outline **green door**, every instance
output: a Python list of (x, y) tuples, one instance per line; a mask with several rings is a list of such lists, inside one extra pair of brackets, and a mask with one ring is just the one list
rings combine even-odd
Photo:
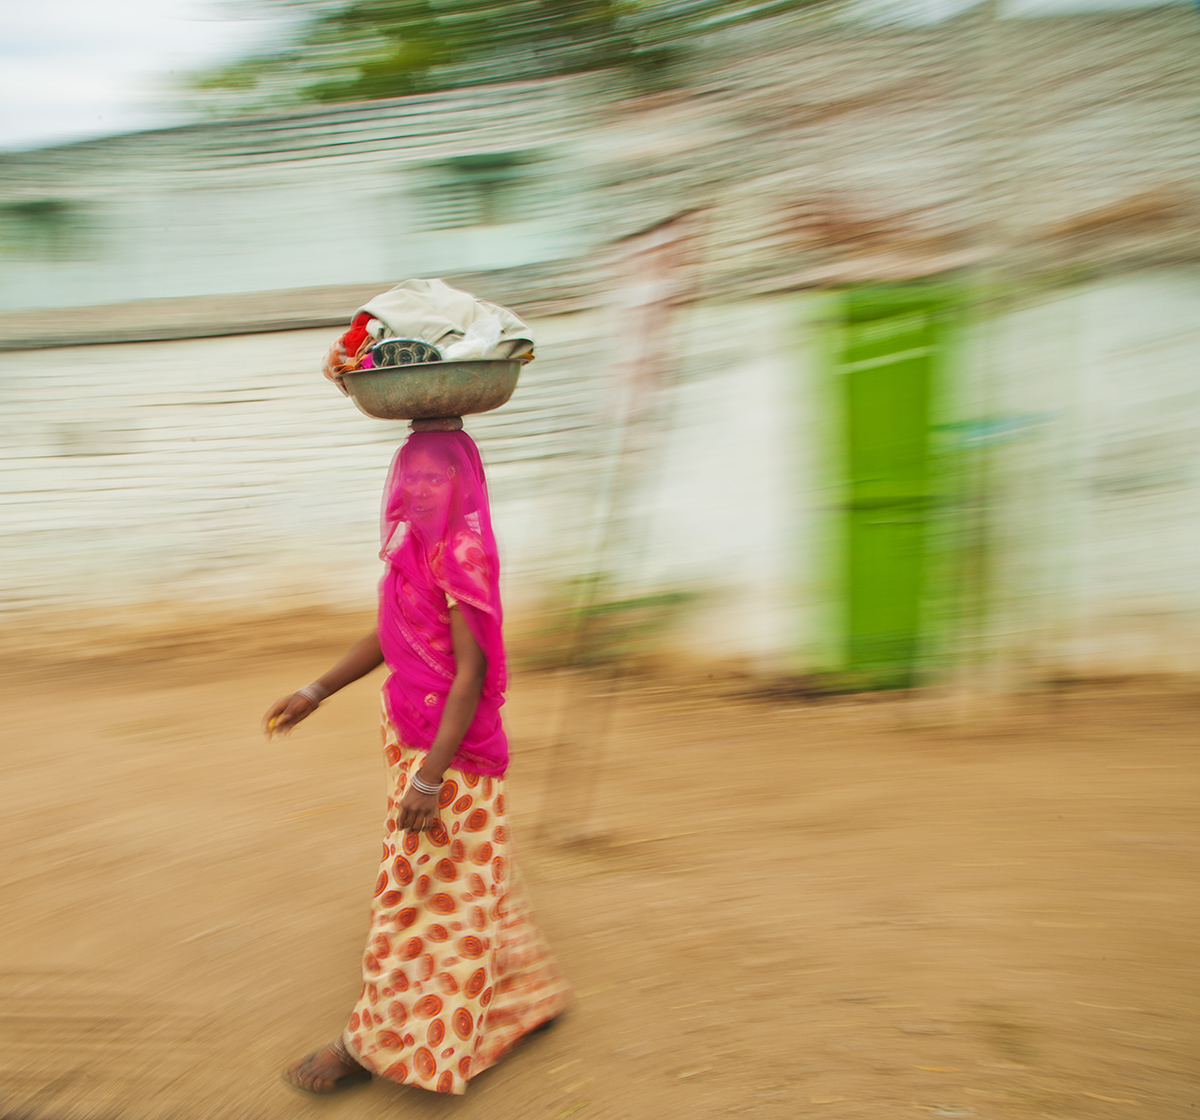
[(931, 508), (931, 408), (941, 335), (945, 325), (945, 297), (927, 286), (852, 289), (844, 297), (839, 345), (835, 355), (835, 375), (843, 419), (843, 464), (845, 483), (844, 572), (843, 576), (846, 667), (853, 679), (875, 688), (906, 687), (914, 683), (919, 662)]

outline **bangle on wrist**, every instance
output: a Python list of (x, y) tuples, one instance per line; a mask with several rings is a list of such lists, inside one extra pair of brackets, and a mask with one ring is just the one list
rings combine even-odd
[(410, 783), (415, 790), (420, 793), (431, 796), (439, 794), (442, 786), (442, 782), (432, 783), (424, 781), (417, 772), (410, 780)]
[(314, 709), (319, 707), (323, 700), (328, 698), (330, 694), (329, 691), (317, 682), (313, 682), (296, 690), (296, 694), (303, 696), (313, 705)]

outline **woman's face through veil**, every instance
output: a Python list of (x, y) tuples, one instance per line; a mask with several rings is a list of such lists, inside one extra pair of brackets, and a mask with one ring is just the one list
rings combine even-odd
[(409, 524), (428, 539), (439, 539), (446, 528), (451, 506), (456, 495), (458, 482), (457, 469), (454, 465), (443, 462), (423, 450), (417, 450), (406, 456), (400, 481), (403, 506), (408, 512)]

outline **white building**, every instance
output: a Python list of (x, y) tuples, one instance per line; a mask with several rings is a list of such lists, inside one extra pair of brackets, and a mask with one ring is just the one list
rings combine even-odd
[[(405, 276), (441, 275), (515, 307), (535, 325), (540, 349), (509, 406), (468, 422), (490, 464), (513, 620), (569, 596), (570, 577), (602, 569), (609, 598), (694, 592), (687, 607), (658, 619), (663, 635), (706, 657), (744, 660), (768, 671), (846, 669), (862, 602), (892, 594), (855, 550), (851, 381), (864, 360), (886, 369), (896, 356), (849, 358), (842, 288), (857, 282), (945, 277), (959, 293), (1005, 291), (939, 329), (926, 372), (931, 488), (917, 499), (922, 557), (901, 592), (914, 600), (913, 664), (945, 666), (981, 645), (1036, 674), (1200, 668), (1200, 392), (1194, 384), (1200, 349), (1198, 21), (1185, 10), (1006, 24), (982, 44), (972, 23), (866, 33), (842, 28), (777, 48), (775, 64), (732, 62), (680, 97), (617, 102), (591, 80), (535, 83), (209, 124), (0, 156), (1, 585), (10, 637), (55, 626), (184, 624), (216, 610), (269, 614), (302, 606), (365, 610), (374, 597), (377, 494), (403, 427), (363, 418), (318, 375), (319, 357), (361, 301)], [(623, 392), (632, 367), (664, 383), (617, 459)], [(662, 298), (662, 282), (677, 292), (651, 319), (664, 335), (630, 334), (637, 309)], [(669, 338), (668, 363), (650, 363), (645, 348)]]

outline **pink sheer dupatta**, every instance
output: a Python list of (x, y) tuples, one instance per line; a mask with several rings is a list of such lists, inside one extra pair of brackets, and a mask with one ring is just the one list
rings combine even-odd
[(474, 441), (464, 431), (412, 433), (396, 454), (388, 476), (383, 502), (381, 555), (387, 565), (380, 587), (378, 633), (385, 660), (391, 672), (383, 690), (388, 712), (402, 742), (427, 750), (436, 736), (455, 669), (447, 600), (454, 600), (487, 660), (487, 671), (477, 711), (450, 765), (481, 774), (504, 774), (508, 759), (507, 739), (499, 716), (506, 682), (497, 554), (482, 463)]

